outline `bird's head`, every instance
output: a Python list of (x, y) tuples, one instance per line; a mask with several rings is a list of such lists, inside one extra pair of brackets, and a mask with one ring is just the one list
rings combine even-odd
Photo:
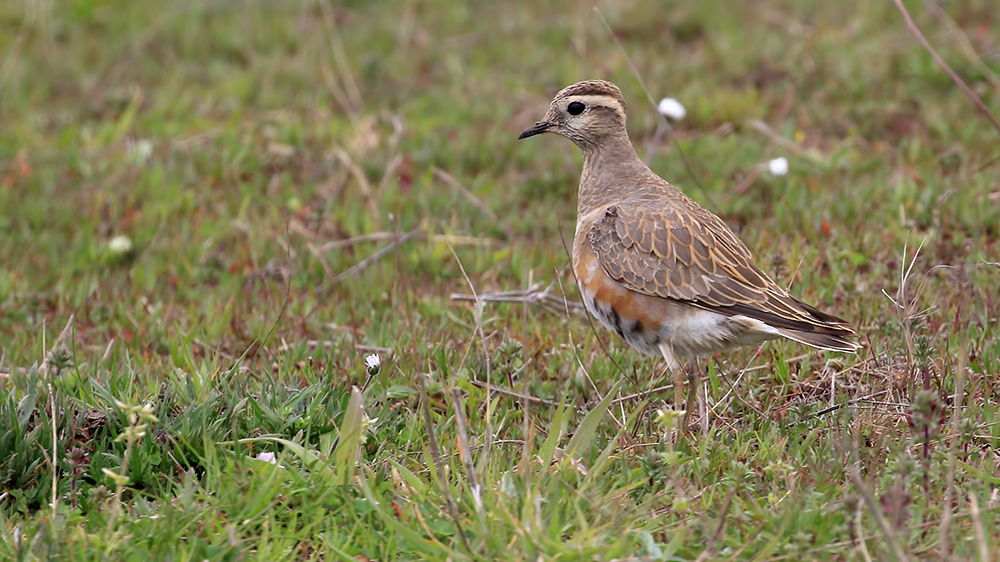
[(619, 88), (610, 82), (602, 80), (587, 80), (568, 86), (557, 93), (543, 119), (520, 134), (519, 140), (544, 133), (556, 133), (568, 138), (585, 150), (600, 144), (603, 138), (624, 133), (626, 122), (626, 104)]

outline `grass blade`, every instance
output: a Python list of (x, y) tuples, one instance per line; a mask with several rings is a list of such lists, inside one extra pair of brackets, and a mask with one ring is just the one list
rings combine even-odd
[(609, 408), (613, 398), (616, 394), (621, 382), (620, 380), (608, 391), (603, 399), (596, 405), (594, 409), (587, 413), (577, 430), (571, 438), (565, 452), (571, 457), (589, 448), (596, 432), (598, 426)]
[(357, 453), (361, 442), (364, 414), (361, 393), (357, 387), (353, 387), (340, 429), (340, 434), (338, 442), (333, 454), (333, 458), (339, 480), (343, 481), (345, 473), (348, 481), (352, 480), (355, 473)]

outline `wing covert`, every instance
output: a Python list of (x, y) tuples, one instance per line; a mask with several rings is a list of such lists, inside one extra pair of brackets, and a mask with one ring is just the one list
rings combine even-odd
[(588, 241), (608, 275), (631, 290), (691, 304), (729, 316), (742, 315), (761, 320), (774, 327), (809, 331), (830, 329), (837, 325), (814, 314), (797, 299), (786, 293), (757, 268), (748, 249), (719, 219), (691, 202), (692, 208), (676, 206), (653, 210), (643, 205), (611, 205), (592, 223), (588, 233)]

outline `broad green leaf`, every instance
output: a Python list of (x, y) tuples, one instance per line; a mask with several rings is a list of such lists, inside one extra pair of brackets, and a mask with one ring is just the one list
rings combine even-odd
[(585, 417), (570, 440), (566, 450), (567, 455), (571, 457), (589, 449), (597, 428), (604, 416), (607, 412), (613, 399), (622, 381), (619, 381), (607, 392), (605, 396)]
[(340, 436), (333, 455), (334, 464), (339, 478), (343, 482), (343, 475), (347, 475), (348, 481), (352, 480), (355, 473), (356, 461), (358, 449), (361, 443), (364, 413), (361, 394), (358, 388), (354, 387), (340, 427)]
[(552, 419), (550, 426), (549, 434), (543, 443), (539, 452), (539, 456), (542, 462), (542, 466), (547, 466), (551, 463), (554, 453), (559, 442), (565, 433), (568, 423), (569, 412), (573, 411), (565, 403), (561, 403)]

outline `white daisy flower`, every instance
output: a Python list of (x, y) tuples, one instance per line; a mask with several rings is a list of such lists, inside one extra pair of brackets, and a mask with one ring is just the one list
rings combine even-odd
[(373, 375), (378, 373), (380, 369), (380, 356), (376, 353), (374, 353), (365, 357), (365, 362), (366, 368), (369, 374)]

